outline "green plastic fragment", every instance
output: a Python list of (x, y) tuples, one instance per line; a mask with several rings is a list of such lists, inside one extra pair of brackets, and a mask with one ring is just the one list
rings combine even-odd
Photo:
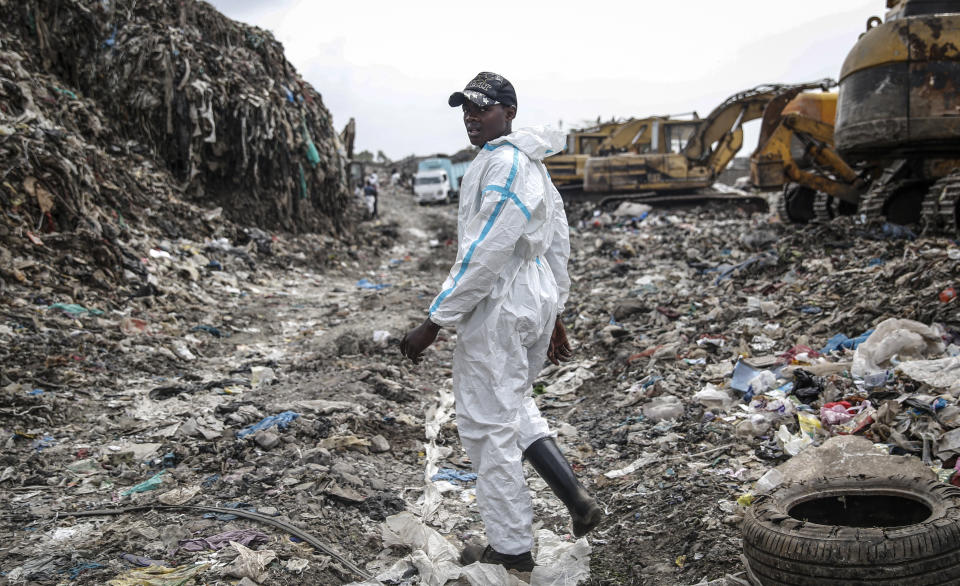
[(162, 483), (162, 476), (165, 471), (161, 470), (149, 479), (141, 483), (129, 488), (121, 493), (122, 496), (127, 496), (134, 493), (141, 493), (156, 489), (160, 487)]
[(58, 309), (75, 316), (84, 314), (97, 315), (101, 315), (104, 313), (102, 310), (86, 308), (80, 305), (74, 304), (56, 303), (49, 306), (48, 309)]
[(305, 173), (302, 164), (298, 163), (300, 181), (301, 195), (301, 199), (308, 199), (308, 190)]
[(53, 87), (54, 90), (75, 100), (79, 98), (78, 97), (74, 92), (70, 90)]
[(303, 136), (306, 147), (306, 155), (312, 167), (316, 167), (320, 161), (319, 153), (309, 134), (305, 119), (302, 120)]

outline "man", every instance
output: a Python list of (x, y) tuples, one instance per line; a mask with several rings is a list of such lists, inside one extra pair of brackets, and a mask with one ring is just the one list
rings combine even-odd
[(511, 130), (518, 106), (513, 84), (497, 74), (482, 72), (461, 91), (451, 95), (448, 102), (451, 107), (462, 107), (464, 124), (471, 144), (482, 148), (462, 180), (458, 219), (458, 257), (431, 307), (427, 319), (403, 338), (400, 352), (418, 363), (424, 350), (434, 342), (440, 327), (456, 326), (457, 342), (453, 364), (453, 379), (459, 435), (477, 474), (477, 501), (489, 543), (485, 548), (467, 547), (461, 561), (495, 563), (521, 571), (532, 571), (532, 504), (523, 474), (522, 458), (528, 460), (570, 511), (575, 536), (585, 535), (601, 521), (602, 510), (577, 480), (568, 462), (564, 459), (532, 397), (532, 385), (547, 357), (556, 364), (570, 359), (572, 354), (560, 316), (570, 286), (566, 266), (569, 255), (569, 233), (562, 200), (550, 180), (541, 159), (563, 148), (563, 135), (538, 129)]
[(364, 195), (367, 205), (370, 219), (375, 219), (378, 215), (377, 211), (378, 197), (378, 188), (375, 181), (368, 179), (364, 188)]

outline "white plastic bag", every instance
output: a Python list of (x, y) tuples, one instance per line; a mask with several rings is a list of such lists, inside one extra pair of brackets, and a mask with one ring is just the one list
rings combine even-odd
[(923, 359), (943, 354), (945, 350), (939, 331), (914, 320), (890, 318), (880, 323), (866, 341), (859, 345), (854, 355), (851, 372), (854, 376), (861, 377), (892, 368), (892, 360), (895, 356), (899, 361)]

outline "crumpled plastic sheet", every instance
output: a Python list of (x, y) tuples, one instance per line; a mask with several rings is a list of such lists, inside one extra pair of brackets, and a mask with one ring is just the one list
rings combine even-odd
[(542, 395), (550, 397), (560, 397), (573, 394), (587, 381), (596, 376), (592, 371), (595, 361), (588, 361), (568, 363), (551, 372), (546, 372), (541, 375), (544, 380), (553, 380), (544, 387)]
[(255, 551), (250, 549), (235, 541), (231, 541), (230, 545), (236, 549), (239, 555), (229, 567), (225, 570), (225, 574), (231, 576), (238, 578), (249, 578), (258, 583), (264, 582), (268, 577), (268, 567), (277, 557), (276, 551), (270, 549)]
[(449, 580), (456, 579), (460, 574), (460, 567), (457, 563), (459, 552), (435, 530), (428, 527), (411, 512), (401, 512), (386, 519), (382, 527), (382, 537), (384, 546), (402, 545), (412, 548), (411, 561), (417, 567), (423, 584), (439, 586)]
[(437, 402), (428, 409), (425, 415), (425, 435), (427, 440), (424, 444), (424, 450), (426, 459), (424, 474), (424, 490), (417, 502), (418, 512), (425, 522), (429, 522), (434, 519), (442, 500), (441, 492), (432, 479), (438, 472), (438, 462), (452, 453), (452, 448), (448, 446), (437, 446), (436, 441), (441, 428), (452, 416), (455, 401), (452, 389), (446, 385), (439, 390)]
[(514, 575), (510, 574), (504, 566), (491, 564), (484, 564), (476, 562), (462, 568), (461, 578), (465, 578), (473, 586), (486, 586), (490, 585), (505, 586), (522, 586), (527, 584)]
[(210, 564), (201, 564), (199, 565), (186, 565), (173, 568), (156, 566), (152, 566), (145, 568), (132, 569), (119, 575), (107, 582), (107, 586), (183, 586), (193, 581), (194, 577), (208, 568)]
[(224, 532), (210, 537), (185, 540), (179, 542), (180, 548), (186, 551), (195, 552), (207, 550), (219, 550), (229, 545), (233, 542), (239, 543), (246, 546), (266, 543), (270, 540), (269, 536), (255, 529), (243, 529)]
[(851, 374), (858, 377), (862, 377), (892, 368), (891, 358), (897, 357), (901, 361), (912, 359), (922, 359), (931, 354), (937, 355), (944, 353), (944, 347), (940, 333), (925, 324), (913, 320), (905, 319), (889, 318), (878, 325), (866, 341), (859, 345), (854, 355)]
[(896, 367), (897, 371), (914, 380), (938, 388), (945, 389), (953, 393), (960, 393), (960, 356), (956, 356), (938, 359), (901, 362)]
[(541, 528), (537, 533), (538, 546), (536, 560), (536, 565), (531, 575), (530, 586), (573, 586), (589, 578), (590, 574), (590, 556), (592, 548), (584, 536), (575, 542), (565, 541), (551, 531)]
[(269, 416), (257, 423), (242, 429), (236, 433), (236, 437), (242, 438), (255, 433), (261, 430), (268, 429), (275, 426), (282, 430), (287, 428), (291, 422), (301, 416), (297, 413), (292, 411), (285, 411), (278, 414)]

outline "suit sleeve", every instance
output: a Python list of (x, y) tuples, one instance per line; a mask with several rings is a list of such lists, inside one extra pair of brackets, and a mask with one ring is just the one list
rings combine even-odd
[(554, 216), (552, 220), (554, 233), (552, 241), (544, 256), (555, 278), (559, 292), (558, 305), (558, 314), (562, 313), (568, 298), (571, 283), (567, 267), (570, 251), (569, 229), (562, 199), (555, 187), (548, 183), (548, 197), (552, 195), (554, 199)]
[(524, 231), (527, 219), (524, 209), (514, 203), (510, 195), (529, 163), (526, 157), (514, 148), (512, 154), (506, 151), (491, 160), (481, 180), (481, 204), (478, 212), (466, 221), (461, 232), (457, 258), (444, 283), (441, 291), (430, 306), (430, 320), (441, 326), (455, 325), (491, 293), (498, 278), (512, 256), (517, 243)]

